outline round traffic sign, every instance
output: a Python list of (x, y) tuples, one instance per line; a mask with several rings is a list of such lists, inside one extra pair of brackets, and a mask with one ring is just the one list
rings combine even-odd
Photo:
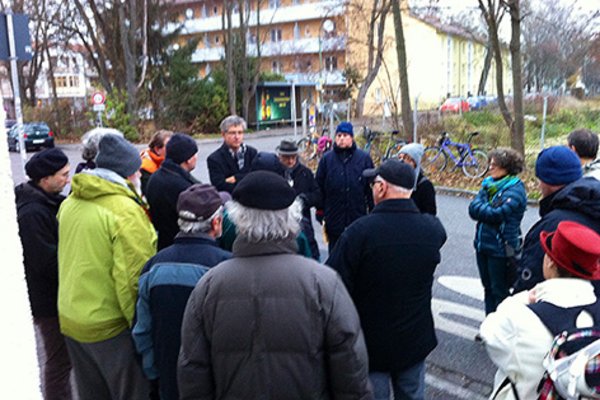
[(96, 105), (104, 104), (105, 100), (105, 96), (103, 93), (99, 92), (96, 92), (92, 94), (92, 102), (95, 106)]

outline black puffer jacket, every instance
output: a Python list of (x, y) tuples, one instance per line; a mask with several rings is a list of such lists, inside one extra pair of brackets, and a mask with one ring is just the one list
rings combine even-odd
[(33, 317), (58, 317), (57, 306), (58, 278), (57, 246), (58, 242), (58, 223), (56, 216), (60, 205), (65, 197), (61, 195), (52, 195), (48, 194), (30, 182), (19, 184), (15, 189), (19, 233), (22, 243), (26, 278), (32, 313)]
[(357, 147), (354, 143), (350, 149), (341, 149), (335, 145), (333, 150), (326, 153), (319, 163), (316, 175), (316, 179), (321, 191), (327, 233), (332, 236), (339, 236), (347, 226), (360, 217), (367, 214), (373, 207), (372, 193), (367, 180), (362, 177), (362, 173), (365, 169), (373, 168), (373, 163), (369, 155)]
[(172, 244), (175, 237), (179, 231), (179, 227), (177, 221), (178, 217), (176, 208), (179, 194), (195, 183), (200, 183), (192, 175), (172, 160), (167, 158), (156, 172), (151, 175), (146, 190), (146, 197), (149, 205), (153, 224), (158, 233), (158, 251)]
[(515, 292), (531, 289), (538, 283), (544, 280), (542, 270), (544, 252), (540, 244), (540, 231), (555, 231), (560, 221), (574, 221), (589, 227), (600, 234), (600, 181), (590, 177), (584, 177), (566, 186), (557, 192), (541, 200), (539, 211), (541, 218), (528, 232), (525, 239), (523, 249), (523, 255), (518, 269), (517, 280), (514, 285)]
[(234, 258), (218, 265), (207, 272), (193, 291), (186, 307), (182, 329), (182, 345), (179, 356), (178, 373), (180, 399), (370, 399), (371, 395), (369, 387), (367, 354), (357, 313), (343, 284), (334, 271), (314, 261), (295, 254), (296, 249), (293, 241), (251, 244), (240, 237), (235, 241), (233, 250)]

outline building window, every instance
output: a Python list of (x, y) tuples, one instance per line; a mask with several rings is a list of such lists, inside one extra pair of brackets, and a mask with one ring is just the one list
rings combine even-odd
[(256, 44), (257, 42), (257, 38), (256, 34), (250, 34), (249, 32), (248, 37), (248, 42), (251, 44)]
[(202, 5), (201, 14), (202, 18), (207, 18), (207, 9), (206, 4), (204, 4)]
[(214, 16), (218, 15), (218, 7), (216, 6), (214, 6), (213, 11), (213, 15), (216, 15)]
[(293, 29), (294, 39), (296, 40), (300, 39), (300, 31), (299, 24), (296, 22), (294, 25), (294, 31)]
[(281, 6), (281, 0), (269, 0), (269, 8), (271, 9), (275, 9)]
[(328, 71), (333, 71), (337, 69), (337, 56), (329, 56), (325, 58), (325, 69)]
[(62, 88), (66, 87), (67, 84), (66, 77), (62, 76), (60, 77), (56, 77), (55, 79), (55, 83), (57, 88)]
[(207, 63), (205, 70), (205, 75), (207, 76), (209, 75), (211, 71), (211, 67), (209, 63)]
[(277, 61), (273, 61), (272, 64), (272, 72), (274, 73), (278, 73), (278, 74), (282, 73), (282, 66), (281, 62)]
[(210, 40), (208, 34), (205, 33), (203, 38), (204, 46), (205, 48), (209, 48), (211, 47)]
[(305, 32), (305, 37), (310, 37), (310, 28), (307, 26), (306, 25)]
[(214, 40), (217, 45), (220, 41), (220, 36), (218, 35), (216, 35)]
[(282, 33), (281, 29), (272, 29), (271, 32), (271, 42), (280, 42), (282, 39)]
[(186, 19), (189, 20), (193, 19), (194, 15), (194, 10), (192, 8), (188, 8), (187, 10), (186, 8), (185, 15)]

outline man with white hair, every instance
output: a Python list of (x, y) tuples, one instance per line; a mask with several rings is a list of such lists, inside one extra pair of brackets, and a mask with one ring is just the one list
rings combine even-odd
[(257, 154), (256, 149), (243, 143), (246, 121), (242, 118), (236, 115), (230, 115), (223, 120), (220, 125), (220, 129), (223, 137), (223, 145), (208, 156), (207, 165), (211, 184), (215, 186), (219, 191), (226, 191), (231, 193), (237, 184), (246, 174), (250, 172), (250, 167)]
[(239, 232), (233, 246), (233, 258), (214, 267), (205, 274), (190, 296), (184, 315), (181, 346), (178, 365), (178, 378), (180, 399), (205, 398), (263, 398), (280, 399), (293, 397), (306, 399), (325, 398), (371, 399), (368, 379), (367, 356), (357, 313), (343, 284), (335, 272), (311, 259), (296, 255), (296, 237), (300, 229), (302, 205), (295, 192), (283, 177), (269, 171), (258, 171), (248, 174), (233, 190), (233, 201), (227, 203), (228, 214)]
[(390, 379), (395, 399), (424, 399), (425, 358), (437, 346), (431, 306), (433, 274), (440, 261), (440, 249), (446, 240), (446, 233), (441, 223), (435, 216), (419, 212), (411, 197), (416, 172), (411, 166), (398, 160), (387, 160), (379, 168), (364, 170), (363, 177), (370, 179), (375, 207), (370, 215), (358, 219), (345, 230), (326, 263), (339, 272), (357, 308), (365, 336), (369, 357), (370, 376), (376, 399), (390, 399)]

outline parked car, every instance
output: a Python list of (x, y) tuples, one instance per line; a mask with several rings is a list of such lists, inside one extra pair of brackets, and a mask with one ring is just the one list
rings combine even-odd
[(23, 130), (23, 138), (25, 145), (25, 149), (28, 150), (38, 149), (42, 147), (50, 148), (54, 147), (54, 134), (46, 123), (42, 122), (30, 122), (32, 123), (14, 124), (7, 134), (7, 138), (9, 151), (13, 151), (17, 152), (20, 151), (19, 136), (20, 131)]
[(469, 103), (470, 110), (479, 110), (486, 106), (488, 103), (485, 97), (483, 96), (472, 96), (467, 98), (467, 102)]
[(455, 112), (457, 113), (461, 111), (466, 112), (470, 110), (469, 103), (465, 99), (458, 97), (450, 97), (445, 100), (440, 107), (440, 112)]

